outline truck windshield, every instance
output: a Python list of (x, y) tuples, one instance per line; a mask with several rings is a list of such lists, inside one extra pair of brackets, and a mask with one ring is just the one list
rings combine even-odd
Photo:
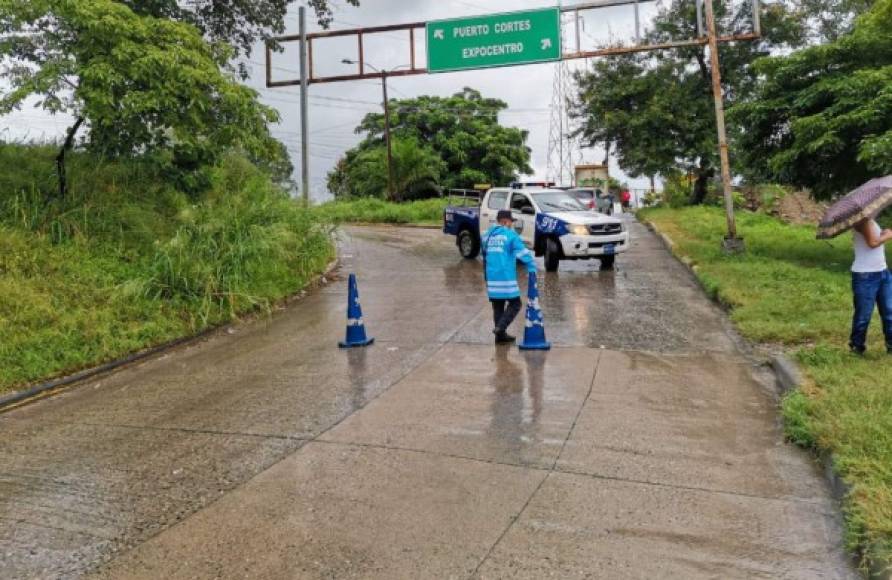
[(550, 211), (589, 211), (577, 199), (565, 192), (561, 191), (548, 191), (550, 192), (533, 193), (532, 196), (536, 202), (543, 210)]

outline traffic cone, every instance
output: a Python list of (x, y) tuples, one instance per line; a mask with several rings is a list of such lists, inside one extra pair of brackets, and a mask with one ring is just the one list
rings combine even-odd
[(539, 303), (536, 272), (529, 272), (528, 295), (528, 299), (525, 322), (524, 337), (519, 346), (520, 350), (549, 350), (552, 346), (546, 339), (543, 318)]
[(339, 347), (344, 348), (362, 347), (370, 345), (374, 342), (374, 338), (368, 338), (365, 331), (355, 274), (349, 274), (348, 291), (348, 299), (347, 318), (346, 337), (345, 341), (339, 342)]

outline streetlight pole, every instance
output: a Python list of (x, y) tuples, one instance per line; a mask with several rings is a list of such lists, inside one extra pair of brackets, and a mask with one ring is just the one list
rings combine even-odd
[[(400, 68), (410, 66), (408, 65), (401, 65), (389, 70), (382, 70), (364, 61), (362, 64), (369, 67), (380, 74), (382, 80), (385, 133), (385, 137), (387, 160), (388, 186), (388, 194), (392, 200), (396, 200), (397, 195), (395, 189), (394, 180), (390, 112), (387, 82), (387, 75)], [(344, 58), (341, 62), (345, 64), (357, 64), (357, 61)]]
[(388, 188), (391, 201), (397, 201), (394, 185), (393, 162), (391, 132), (389, 102), (387, 86), (387, 71), (381, 71), (382, 76), (383, 100), (385, 128), (385, 137), (387, 153)]
[[(301, 192), (303, 203), (308, 206), (309, 202), (310, 173), (309, 164), (309, 136), (308, 123), (309, 116), (308, 93), (309, 88), (306, 31), (306, 8), (302, 6), (299, 9), (299, 29), (300, 41), (299, 45), (300, 95), (301, 154)], [(269, 57), (267, 57), (268, 75), (270, 66)]]

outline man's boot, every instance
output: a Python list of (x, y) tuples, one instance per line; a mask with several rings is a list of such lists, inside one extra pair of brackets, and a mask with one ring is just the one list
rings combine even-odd
[(504, 330), (499, 329), (495, 329), (494, 331), (496, 344), (508, 344), (516, 342), (516, 337), (510, 335)]

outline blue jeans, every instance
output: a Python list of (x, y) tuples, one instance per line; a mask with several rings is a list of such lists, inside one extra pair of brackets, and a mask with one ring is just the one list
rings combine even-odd
[(850, 347), (857, 352), (864, 352), (866, 348), (866, 336), (875, 305), (878, 307), (883, 326), (887, 349), (892, 353), (892, 272), (887, 271), (866, 273), (852, 272), (852, 288), (854, 300), (854, 311)]

